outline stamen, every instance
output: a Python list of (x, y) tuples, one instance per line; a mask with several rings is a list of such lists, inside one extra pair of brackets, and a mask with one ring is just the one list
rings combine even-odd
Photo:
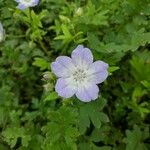
[(73, 78), (75, 82), (79, 82), (79, 83), (84, 81), (86, 78), (86, 73), (83, 69), (79, 69), (79, 67), (73, 74)]

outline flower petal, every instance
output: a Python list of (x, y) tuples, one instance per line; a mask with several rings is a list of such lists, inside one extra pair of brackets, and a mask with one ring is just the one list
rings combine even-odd
[(84, 102), (88, 102), (92, 100), (94, 100), (98, 98), (99, 89), (97, 85), (95, 84), (90, 84), (90, 82), (88, 86), (84, 85), (78, 88), (78, 90), (76, 94), (77, 98)]
[(51, 67), (52, 71), (57, 75), (55, 76), (62, 77), (69, 77), (72, 72), (73, 71), (75, 67), (72, 62), (72, 59), (70, 57), (64, 56), (59, 56), (56, 60), (56, 61), (51, 64)]
[(106, 81), (106, 79), (108, 76), (108, 71), (107, 70), (103, 70), (103, 71), (95, 73), (93, 73), (93, 74), (89, 76), (89, 81), (94, 83), (97, 84), (102, 83), (105, 79)]
[(95, 73), (100, 72), (107, 69), (108, 68), (108, 64), (102, 61), (96, 61), (90, 65), (89, 69), (91, 73)]
[(17, 7), (21, 10), (23, 10), (27, 8), (27, 6), (23, 4), (20, 3)]
[(102, 61), (97, 61), (95, 62), (90, 65), (88, 72), (89, 80), (90, 81), (96, 83), (96, 84), (101, 83), (108, 77), (108, 73), (107, 68), (108, 68), (108, 64)]
[(87, 48), (85, 48), (81, 45), (80, 45), (76, 47), (75, 50), (74, 49), (71, 56), (72, 58), (74, 63), (79, 66), (84, 66), (82, 65), (87, 66), (93, 62), (93, 56), (91, 50)]
[(57, 81), (56, 85), (55, 86), (55, 90), (58, 94), (60, 96), (65, 98), (69, 98), (73, 96), (74, 95), (76, 91), (76, 87), (70, 84), (70, 79), (68, 78), (59, 78)]

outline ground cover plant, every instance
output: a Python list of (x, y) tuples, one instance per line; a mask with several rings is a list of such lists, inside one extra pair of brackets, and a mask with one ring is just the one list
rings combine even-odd
[[(150, 0), (28, 0), (0, 0), (0, 150), (150, 150), (150, 134), (149, 130), (150, 120), (150, 19)], [(64, 72), (60, 66), (60, 75), (53, 66), (59, 56), (69, 57), (74, 53), (77, 46), (81, 48), (80, 53), (84, 47), (89, 49), (93, 56), (94, 62), (101, 61), (96, 67), (102, 67), (103, 72), (99, 78), (91, 78), (95, 80), (96, 91), (92, 89), (81, 96), (81, 95), (74, 92), (68, 95), (70, 88), (64, 93), (59, 89), (55, 88), (57, 82)], [(83, 78), (74, 78), (80, 83), (86, 77), (84, 73)], [(68, 85), (72, 85), (71, 81)]]

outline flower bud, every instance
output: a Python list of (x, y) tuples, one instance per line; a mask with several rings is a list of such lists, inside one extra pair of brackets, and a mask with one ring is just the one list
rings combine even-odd
[(83, 14), (83, 10), (80, 6), (79, 8), (77, 8), (75, 12), (75, 16), (78, 17), (82, 15)]
[(46, 92), (54, 90), (53, 89), (53, 84), (49, 83), (43, 85), (44, 89)]
[(52, 79), (53, 77), (51, 72), (47, 71), (48, 72), (43, 73), (43, 79), (47, 81), (48, 80)]

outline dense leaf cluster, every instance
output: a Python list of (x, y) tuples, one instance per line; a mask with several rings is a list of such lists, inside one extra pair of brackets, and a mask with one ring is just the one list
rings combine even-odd
[[(0, 20), (5, 30), (5, 40), (0, 43), (0, 150), (150, 150), (150, 134), (149, 130), (150, 120), (150, 28), (150, 0), (41, 0), (38, 6), (22, 11), (16, 8), (16, 2), (11, 0), (0, 0)], [(50, 64), (58, 55), (69, 55), (78, 44), (83, 44), (91, 49), (96, 61), (97, 59), (103, 60), (109, 64), (109, 76), (106, 82), (100, 85), (100, 97), (95, 101), (88, 103), (81, 102), (74, 97), (69, 99), (64, 99), (58, 96), (54, 89), (56, 78), (51, 71)]]

